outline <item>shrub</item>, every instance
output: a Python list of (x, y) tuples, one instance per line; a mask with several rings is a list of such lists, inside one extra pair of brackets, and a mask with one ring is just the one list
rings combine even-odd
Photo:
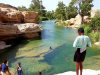
[(93, 18), (92, 19), (90, 22), (90, 25), (93, 30), (95, 31), (96, 29), (96, 31), (100, 30), (100, 16), (96, 16)]
[(91, 25), (84, 25), (86, 24), (80, 26), (83, 28), (84, 28), (85, 34), (86, 35), (87, 35), (92, 32), (92, 30), (90, 26)]
[(90, 37), (93, 43), (96, 42), (100, 41), (100, 32), (94, 32), (96, 33), (93, 32), (89, 34)]

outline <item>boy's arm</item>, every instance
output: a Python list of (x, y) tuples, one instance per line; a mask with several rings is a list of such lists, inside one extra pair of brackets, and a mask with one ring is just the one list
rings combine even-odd
[(10, 70), (9, 72), (9, 67), (8, 70), (7, 70), (9, 74), (10, 75), (11, 75)]
[(92, 46), (89, 36), (88, 39), (87, 47), (92, 47)]
[(77, 47), (78, 41), (78, 37), (77, 37), (74, 42), (73, 45), (73, 47)]

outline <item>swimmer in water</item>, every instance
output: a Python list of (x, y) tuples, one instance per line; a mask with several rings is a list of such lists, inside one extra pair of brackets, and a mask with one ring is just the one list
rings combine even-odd
[(52, 47), (50, 45), (50, 49), (52, 49)]

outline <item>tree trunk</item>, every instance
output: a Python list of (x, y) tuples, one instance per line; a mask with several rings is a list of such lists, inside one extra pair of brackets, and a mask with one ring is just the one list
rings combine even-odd
[(81, 25), (84, 24), (84, 16), (85, 15), (81, 14)]
[(82, 19), (81, 24), (84, 24), (84, 16), (82, 16)]

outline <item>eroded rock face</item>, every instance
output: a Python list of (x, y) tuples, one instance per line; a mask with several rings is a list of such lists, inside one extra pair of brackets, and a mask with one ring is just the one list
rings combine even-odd
[(17, 32), (17, 27), (9, 25), (0, 25), (0, 36), (6, 36), (15, 35)]
[(22, 17), (23, 17), (21, 12), (19, 11), (18, 10), (18, 9), (12, 6), (4, 4), (0, 4), (0, 21), (4, 23), (21, 23), (22, 21)]
[(23, 23), (21, 22), (28, 23), (36, 23), (38, 19), (38, 12), (28, 11), (20, 11), (15, 7), (5, 4), (1, 4), (0, 2), (0, 21), (4, 23)]
[[(38, 32), (41, 32), (42, 28), (40, 27), (40, 25), (34, 23), (13, 24), (13, 25), (0, 25), (0, 38), (1, 40), (8, 40), (8, 39), (13, 39), (17, 37), (22, 36), (26, 38), (28, 37), (29, 38), (30, 37), (31, 38), (39, 36)], [(37, 33), (37, 34), (36, 34)], [(36, 35), (36, 36), (35, 36)]]
[[(22, 12), (24, 11), (19, 11), (17, 8), (10, 5), (0, 3), (0, 41), (3, 41), (13, 39), (19, 38), (21, 37), (28, 38), (28, 39), (40, 36), (39, 33), (40, 33), (42, 29), (41, 29), (40, 25), (36, 24), (38, 18), (38, 14), (39, 13), (30, 11), (26, 11)], [(0, 42), (0, 49), (4, 49), (5, 48), (10, 47), (10, 45), (6, 45), (6, 43), (2, 42)]]
[(24, 18), (24, 22), (27, 23), (36, 23), (38, 19), (38, 12), (34, 12), (30, 11), (32, 12), (28, 11), (23, 11), (25, 12), (22, 12)]
[(0, 18), (1, 22), (6, 23), (21, 23), (22, 21), (22, 13), (19, 11), (11, 12), (7, 11), (9, 12), (1, 11), (0, 14), (1, 15)]

